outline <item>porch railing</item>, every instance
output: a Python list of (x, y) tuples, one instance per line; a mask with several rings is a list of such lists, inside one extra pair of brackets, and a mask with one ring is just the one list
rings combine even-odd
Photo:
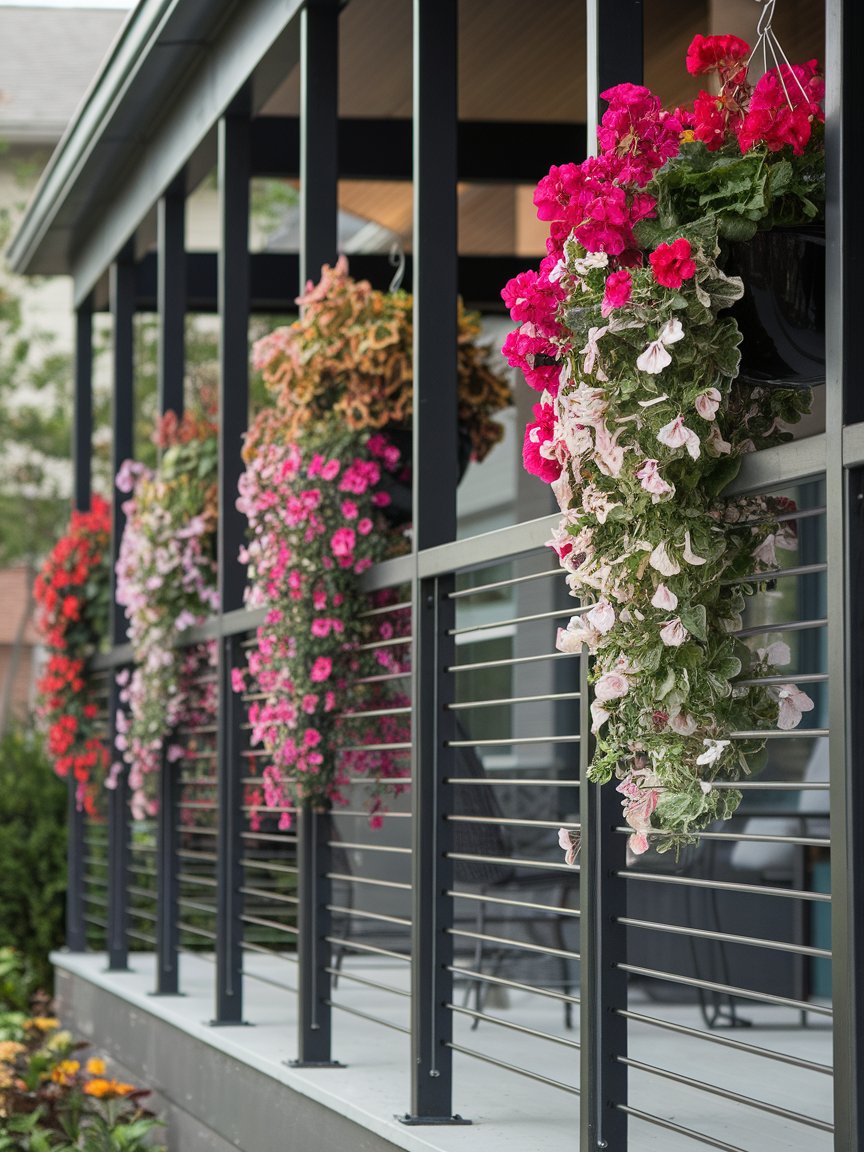
[[(832, 1148), (830, 948), (827, 941), (829, 832), (826, 708), (824, 487), (816, 442), (765, 453), (748, 465), (738, 488), (791, 495), (798, 550), (751, 601), (743, 634), (782, 636), (794, 650), (793, 679), (817, 701), (812, 727), (771, 735), (769, 769), (743, 785), (744, 803), (736, 819), (703, 832), (680, 857), (628, 858), (618, 796), (588, 783), (587, 686), (583, 660), (555, 652), (553, 636), (574, 610), (560, 575), (543, 547), (550, 522), (537, 521), (392, 561), (370, 575), (370, 590), (398, 589), (381, 613), (400, 614), (394, 642), (407, 651), (413, 642), (406, 624), (412, 582), (420, 582), (436, 640), (418, 680), (430, 694), (437, 762), (432, 784), (411, 778), (412, 709), (401, 709), (405, 734), (375, 739), (380, 714), (354, 715), (366, 767), (347, 791), (348, 805), (328, 813), (292, 811), (288, 830), (260, 801), (260, 752), (248, 745), (247, 699), (222, 694), (222, 716), (180, 734), (191, 753), (165, 765), (158, 818), (116, 829), (128, 816), (109, 803), (106, 816), (80, 818), (81, 888), (88, 947), (101, 948), (121, 917), (123, 946), (106, 941), (116, 967), (125, 948), (157, 952), (158, 993), (182, 992), (182, 954), (189, 951), (214, 962), (214, 1024), (243, 1019), (243, 985), (252, 979), (298, 1000), (298, 1063), (318, 1065), (339, 1060), (339, 1017), (410, 1036), (420, 1027), (436, 1040), (432, 1063), (439, 1116), (415, 1115), (406, 1099), (406, 1122), (452, 1121), (452, 1089), (477, 1060), (573, 1096), (573, 1123), (582, 1127), (580, 1148), (649, 1148), (651, 1132), (662, 1128), (677, 1147), (750, 1152), (758, 1116), (759, 1146)], [(215, 639), (227, 649), (219, 669), (242, 661), (258, 618), (236, 611), (199, 628), (189, 642)], [(377, 780), (376, 757), (386, 753), (405, 765), (392, 780), (380, 829), (370, 827), (363, 803)], [(581, 830), (582, 850), (575, 868), (564, 865), (555, 832), (561, 824)], [(95, 660), (92, 674), (104, 680), (128, 662), (127, 648)], [(418, 850), (418, 835), (433, 827), (438, 839), (434, 876)], [(212, 692), (218, 671), (204, 663), (195, 690)], [(384, 674), (408, 692), (408, 664)]]

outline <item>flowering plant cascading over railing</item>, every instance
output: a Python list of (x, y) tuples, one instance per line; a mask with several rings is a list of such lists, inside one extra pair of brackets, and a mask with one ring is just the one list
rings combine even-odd
[[(818, 214), (821, 197), (821, 82), (814, 63), (771, 70), (751, 89), (747, 75), (748, 46), (735, 37), (696, 37), (686, 61), (692, 74), (718, 72), (719, 94), (700, 93), (692, 110), (665, 111), (648, 88), (625, 83), (602, 94), (609, 104), (598, 130), (601, 155), (551, 169), (534, 193), (539, 217), (551, 223), (546, 257), (537, 272), (521, 273), (502, 293), (518, 327), (508, 338), (503, 352), (541, 395), (525, 434), (524, 466), (552, 486), (563, 515), (552, 542), (573, 594), (587, 603), (557, 638), (560, 650), (592, 652), (594, 758), (590, 776), (601, 783), (617, 778), (634, 853), (678, 847), (715, 819), (728, 817), (741, 801), (739, 790), (713, 788), (714, 781), (734, 782), (761, 765), (765, 741), (731, 735), (770, 727), (793, 728), (813, 702), (792, 683), (769, 686), (752, 683), (790, 661), (789, 647), (779, 642), (753, 651), (736, 638), (746, 597), (777, 565), (775, 549), (795, 544), (782, 519), (783, 501), (754, 497), (724, 500), (721, 493), (738, 472), (741, 454), (784, 441), (810, 400), (806, 391), (754, 388), (737, 381), (740, 335), (735, 319), (721, 314), (743, 295), (742, 282), (724, 273), (719, 238), (747, 239), (759, 226), (808, 220)], [(561, 843), (572, 859), (572, 838), (562, 829)]]
[(110, 505), (96, 494), (88, 512), (73, 511), (68, 532), (58, 541), (41, 568), (33, 588), (38, 611), (36, 624), (48, 653), (48, 664), (38, 683), (37, 713), (46, 730), (47, 750), (58, 776), (75, 778), (77, 805), (92, 815), (96, 810), (97, 789), (108, 770), (108, 755), (104, 727), (92, 682), (86, 671), (87, 661), (100, 650), (106, 636), (110, 578)]
[[(116, 601), (125, 607), (135, 659), (134, 669), (117, 674), (125, 710), (118, 711), (116, 745), (128, 767), (132, 812), (136, 819), (156, 814), (155, 784), (164, 753), (170, 763), (182, 759), (185, 748), (174, 732), (194, 711), (196, 724), (215, 713), (215, 701), (191, 689), (202, 668), (215, 665), (216, 651), (213, 643), (179, 647), (177, 642), (184, 632), (218, 609), (217, 574), (215, 554), (217, 511), (216, 477), (218, 457), (215, 425), (207, 414), (188, 411), (180, 421), (171, 411), (164, 416), (154, 438), (162, 456), (155, 471), (131, 460), (124, 463), (117, 478), (118, 489), (131, 495), (123, 506), (127, 518), (116, 569)], [(109, 787), (123, 765), (113, 764)]]
[[(280, 827), (290, 826), (292, 808), (303, 802), (322, 809), (343, 801), (346, 785), (360, 774), (381, 784), (370, 793), (371, 822), (379, 823), (384, 793), (399, 790), (387, 780), (404, 775), (404, 749), (410, 748), (409, 701), (398, 686), (401, 673), (407, 674), (408, 611), (393, 609), (393, 596), (370, 597), (362, 591), (359, 577), (375, 563), (406, 550), (407, 542), (394, 510), (392, 491), (410, 481), (411, 461), (394, 439), (412, 418), (411, 297), (403, 293), (384, 294), (350, 278), (342, 259), (299, 299), (301, 318), (258, 342), (254, 360), (273, 396), (273, 405), (259, 412), (247, 437), (239, 506), (249, 520), (247, 605), (268, 608), (244, 670), (235, 670), (235, 690), (251, 689), (252, 743), (267, 752), (260, 771), (261, 784), (246, 796), (256, 821), (262, 809), (278, 811)], [(476, 459), (482, 459), (502, 434), (492, 415), (511, 401), (508, 387), (488, 365), (488, 351), (476, 343), (480, 321), (459, 311), (459, 425)], [(364, 715), (375, 714), (374, 726), (364, 725)]]
[[(279, 810), (279, 827), (291, 826), (291, 807), (306, 800), (319, 809), (341, 801), (351, 774), (368, 764), (362, 749), (362, 731), (345, 715), (350, 711), (360, 719), (365, 710), (382, 711), (373, 734), (377, 745), (397, 745), (410, 739), (410, 730), (395, 710), (408, 703), (396, 690), (375, 680), (376, 673), (408, 671), (389, 647), (363, 652), (361, 645), (393, 637), (393, 618), (363, 615), (372, 605), (359, 589), (358, 578), (375, 563), (395, 553), (402, 539), (381, 514), (390, 500), (380, 487), (381, 476), (398, 465), (399, 455), (380, 434), (349, 432), (338, 425), (325, 423), (290, 444), (259, 445), (242, 478), (239, 506), (249, 520), (250, 542), (243, 556), (249, 565), (248, 607), (268, 607), (266, 621), (257, 629), (257, 646), (249, 650), (247, 670), (234, 669), (234, 689), (244, 691), (248, 677), (261, 697), (250, 704), (251, 744), (265, 747), (269, 758), (260, 773), (261, 785), (247, 796), (257, 822), (259, 807)], [(399, 755), (384, 750), (376, 755), (373, 767), (383, 786), (373, 792), (370, 815), (379, 813), (387, 778), (405, 774)]]

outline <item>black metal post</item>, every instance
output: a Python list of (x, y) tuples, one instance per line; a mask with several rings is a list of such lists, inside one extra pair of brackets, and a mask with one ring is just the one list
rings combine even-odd
[[(112, 467), (115, 477), (122, 462), (134, 455), (134, 343), (133, 336), (135, 281), (134, 257), (130, 249), (126, 249), (110, 267), (110, 297), (114, 328), (113, 339)], [(130, 856), (130, 836), (127, 774), (124, 768), (119, 774), (108, 801), (108, 920), (107, 943), (110, 970), (125, 970), (128, 966), (128, 875)], [(111, 638), (114, 645), (122, 644), (126, 638), (125, 610), (117, 603), (115, 567), (125, 522), (122, 505), (127, 496), (115, 487), (113, 496), (111, 590)], [(120, 706), (120, 691), (115, 678), (109, 694), (110, 753), (116, 757), (116, 719)]]
[(181, 418), (184, 408), (185, 342), (185, 323), (187, 303), (185, 236), (185, 178), (181, 175), (157, 202), (157, 245), (158, 249), (157, 298), (159, 332), (158, 373), (159, 405), (160, 415), (172, 410)]
[[(246, 570), (237, 557), (245, 536), (245, 520), (236, 507), (238, 481), (242, 471), (241, 441), (247, 427), (249, 398), (248, 339), (250, 284), (248, 242), (250, 139), (248, 107), (244, 101), (219, 120), (218, 176), (221, 199), (221, 236), (218, 285), (221, 332), (220, 342), (219, 491), (218, 573), (221, 613), (242, 607)], [(241, 738), (242, 708), (231, 684), (231, 670), (240, 653), (232, 637), (220, 641), (218, 665), (218, 839), (216, 1024), (242, 1024), (242, 773)]]
[[(93, 358), (92, 339), (92, 298), (88, 298), (76, 311), (76, 337), (74, 371), (73, 460), (73, 507), (79, 511), (89, 511), (91, 498), (92, 410), (92, 362)], [(85, 814), (76, 801), (77, 783), (72, 774), (68, 777), (67, 832), (66, 946), (72, 952), (86, 951), (86, 935), (84, 893)]]
[(300, 283), (302, 289), (309, 279), (317, 281), (322, 264), (334, 262), (337, 254), (338, 196), (338, 89), (339, 52), (338, 25), (340, 0), (307, 0), (301, 12), (300, 35), (301, 70), (300, 123)]
[[(337, 194), (338, 164), (337, 147), (339, 42), (338, 33), (339, 3), (335, 0), (308, 0), (301, 14), (301, 121), (300, 138), (301, 216), (300, 285), (318, 278), (323, 263), (334, 263), (337, 253)], [(298, 814), (298, 982), (298, 1055), (294, 1067), (340, 1067), (331, 1054), (331, 993), (329, 927), (330, 920), (331, 884), (328, 875), (331, 868), (330, 817), (303, 804)]]
[(293, 1067), (343, 1067), (330, 1056), (332, 1035), (330, 999), (331, 977), (327, 969), (330, 965), (330, 946), (326, 938), (330, 930), (330, 883), (326, 875), (331, 866), (331, 820), (329, 814), (315, 811), (303, 804), (298, 813), (298, 845), (299, 1015), (298, 1059), (290, 1062)]
[[(413, 446), (415, 561), (420, 550), (455, 540), (456, 535), (457, 441), (457, 320), (458, 264), (457, 235), (458, 9), (456, 0), (414, 0), (414, 442)], [(452, 713), (445, 710), (453, 679), (443, 670), (453, 663), (453, 640), (448, 634), (453, 624), (452, 578), (423, 582), (417, 576), (413, 592), (412, 706), (413, 854), (412, 963), (412, 1089), (410, 1113), (401, 1119), (408, 1124), (442, 1124), (467, 1123), (452, 1111), (452, 1012), (445, 1006), (452, 1002), (453, 900), (445, 894), (452, 888), (447, 778), (453, 774), (454, 756), (450, 747)]]
[[(616, 965), (627, 961), (627, 932), (617, 919), (627, 913), (627, 886), (618, 875), (625, 863), (624, 838), (613, 830), (621, 819), (621, 807), (614, 787), (593, 785), (585, 778), (593, 751), (589, 736), (591, 725), (587, 657), (583, 653), (581, 775), (583, 905), (581, 925), (582, 978), (581, 1145), (585, 1149), (617, 1149), (627, 1147), (627, 1116), (619, 1106), (627, 1106), (628, 1081), (627, 1068), (617, 1058), (627, 1055), (627, 1023), (617, 1012), (627, 1006), (627, 976)], [(588, 0), (586, 24), (588, 43), (588, 153), (597, 150), (597, 125), (603, 110), (599, 93), (621, 82), (643, 83), (643, 0)]]
[[(617, 1058), (627, 1056), (627, 1022), (617, 1012), (627, 1007), (627, 977), (616, 965), (626, 962), (626, 930), (617, 920), (626, 913), (626, 884), (617, 874), (626, 864), (625, 838), (613, 830), (621, 821), (619, 798), (612, 785), (598, 786), (587, 781), (587, 771), (594, 748), (589, 735), (591, 726), (587, 655), (583, 653), (580, 757), (582, 845), (582, 914), (580, 926), (582, 978), (581, 1041), (581, 1147), (586, 1149), (627, 1148), (627, 1115), (620, 1108), (627, 1105), (628, 1087), (627, 1069)], [(621, 82), (643, 82), (643, 0), (587, 0), (587, 151), (596, 152), (596, 128), (603, 111), (600, 93)]]
[(218, 779), (218, 856), (217, 927), (216, 962), (217, 968), (215, 1025), (242, 1024), (243, 1004), (242, 962), (243, 926), (242, 866), (243, 790), (242, 724), (244, 720), (242, 702), (231, 686), (231, 669), (243, 656), (235, 636), (220, 639), (218, 668), (219, 682)]
[(864, 420), (858, 349), (864, 291), (858, 270), (864, 255), (864, 229), (857, 192), (864, 173), (859, 126), (860, 45), (864, 34), (864, 9), (850, 0), (827, 0), (826, 7), (826, 440), (827, 549), (828, 569), (828, 665), (829, 677), (832, 934), (834, 1025), (834, 1148), (841, 1150), (864, 1147), (864, 996), (859, 979), (864, 961), (864, 837), (860, 831), (864, 810), (864, 714), (860, 705), (864, 688), (864, 661), (860, 641), (864, 615), (861, 591), (864, 572), (864, 476), (861, 469), (849, 471), (843, 463), (844, 427)]
[[(171, 410), (182, 417), (184, 404), (186, 282), (185, 239), (185, 186), (182, 175), (157, 203), (158, 286), (158, 403), (160, 416)], [(178, 919), (179, 877), (177, 811), (180, 789), (180, 765), (170, 762), (163, 749), (159, 783), (159, 802), (157, 818), (157, 918), (155, 927), (157, 963), (155, 992), (159, 995), (176, 995), (179, 991), (179, 938)]]
[(627, 1056), (627, 1021), (618, 1012), (627, 1008), (627, 975), (617, 965), (626, 962), (626, 927), (619, 922), (626, 913), (626, 883), (619, 874), (626, 866), (625, 838), (614, 830), (621, 822), (620, 798), (611, 782), (601, 786), (589, 781), (586, 775), (593, 755), (587, 651), (583, 651), (580, 663), (580, 731), (583, 737), (580, 746), (581, 895), (580, 942), (581, 967), (580, 1058), (581, 1107), (580, 1114), (580, 1147), (586, 1149), (627, 1149), (628, 1133), (627, 1115), (618, 1106), (628, 1104), (628, 1069), (617, 1058)]

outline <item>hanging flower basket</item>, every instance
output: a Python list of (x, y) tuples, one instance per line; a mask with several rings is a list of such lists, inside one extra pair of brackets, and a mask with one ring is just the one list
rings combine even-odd
[[(770, 231), (819, 221), (824, 194), (821, 99), (824, 87), (815, 62), (770, 70), (753, 86), (748, 79), (749, 46), (735, 36), (696, 37), (686, 57), (690, 74), (717, 73), (719, 92), (701, 92), (691, 108), (669, 110), (643, 85), (622, 84), (601, 94), (609, 103), (598, 130), (600, 156), (552, 168), (534, 193), (539, 217), (551, 224), (546, 256), (537, 272), (522, 272), (501, 293), (517, 326), (503, 350), (539, 395), (525, 438), (524, 466), (552, 486), (563, 516), (550, 542), (581, 605), (557, 639), (560, 651), (591, 653), (592, 719), (597, 749), (588, 775), (597, 782), (617, 781), (633, 853), (681, 848), (700, 830), (735, 811), (742, 794), (730, 785), (763, 765), (766, 749), (759, 731), (794, 728), (814, 702), (777, 671), (791, 660), (788, 646), (779, 641), (752, 648), (739, 636), (747, 597), (778, 568), (777, 550), (795, 545), (784, 517), (789, 503), (766, 497), (722, 498), (745, 453), (790, 439), (787, 430), (810, 406), (806, 382), (819, 375), (802, 332), (810, 332), (818, 316), (818, 288), (787, 266), (800, 252), (787, 246), (785, 263), (761, 261)], [(756, 309), (772, 337), (775, 364), (741, 371), (742, 332), (734, 317), (743, 297), (744, 315)], [(720, 256), (729, 244), (746, 253), (749, 292)], [(576, 848), (565, 828), (560, 842), (571, 862)]]
[[(404, 692), (410, 651), (410, 612), (395, 607), (392, 593), (368, 597), (359, 579), (374, 564), (407, 550), (403, 526), (411, 519), (412, 418), (412, 298), (404, 293), (382, 293), (351, 279), (342, 259), (299, 299), (301, 318), (258, 341), (253, 356), (274, 401), (255, 418), (246, 440), (239, 503), (249, 522), (247, 605), (268, 609), (244, 669), (235, 669), (234, 689), (252, 693), (250, 775), (254, 780), (246, 797), (254, 825), (268, 809), (287, 828), (298, 803), (322, 809), (344, 802), (350, 782), (363, 778), (372, 823), (380, 821), (385, 795), (398, 793), (410, 744), (410, 701)], [(460, 309), (457, 361), (458, 405), (453, 431), (459, 442), (460, 471), (473, 459), (482, 460), (504, 432), (494, 416), (512, 400), (503, 375), (490, 366), (488, 349), (478, 342), (480, 318)]]

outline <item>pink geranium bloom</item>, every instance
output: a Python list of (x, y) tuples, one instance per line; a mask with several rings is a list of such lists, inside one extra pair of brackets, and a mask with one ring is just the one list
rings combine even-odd
[(337, 557), (346, 557), (352, 554), (356, 543), (356, 537), (354, 531), (346, 526), (338, 529), (333, 533), (330, 543), (333, 554)]
[(606, 279), (604, 295), (601, 307), (601, 313), (604, 317), (609, 315), (611, 311), (625, 306), (630, 300), (632, 293), (632, 279), (629, 271), (623, 269), (612, 273)]
[(541, 403), (533, 406), (535, 422), (527, 425), (523, 445), (523, 465), (528, 472), (549, 483), (557, 479), (563, 468), (555, 454), (554, 447), (555, 414), (552, 405)]
[(310, 680), (314, 683), (320, 683), (329, 679), (332, 671), (332, 661), (330, 657), (320, 656), (315, 659), (310, 672)]

